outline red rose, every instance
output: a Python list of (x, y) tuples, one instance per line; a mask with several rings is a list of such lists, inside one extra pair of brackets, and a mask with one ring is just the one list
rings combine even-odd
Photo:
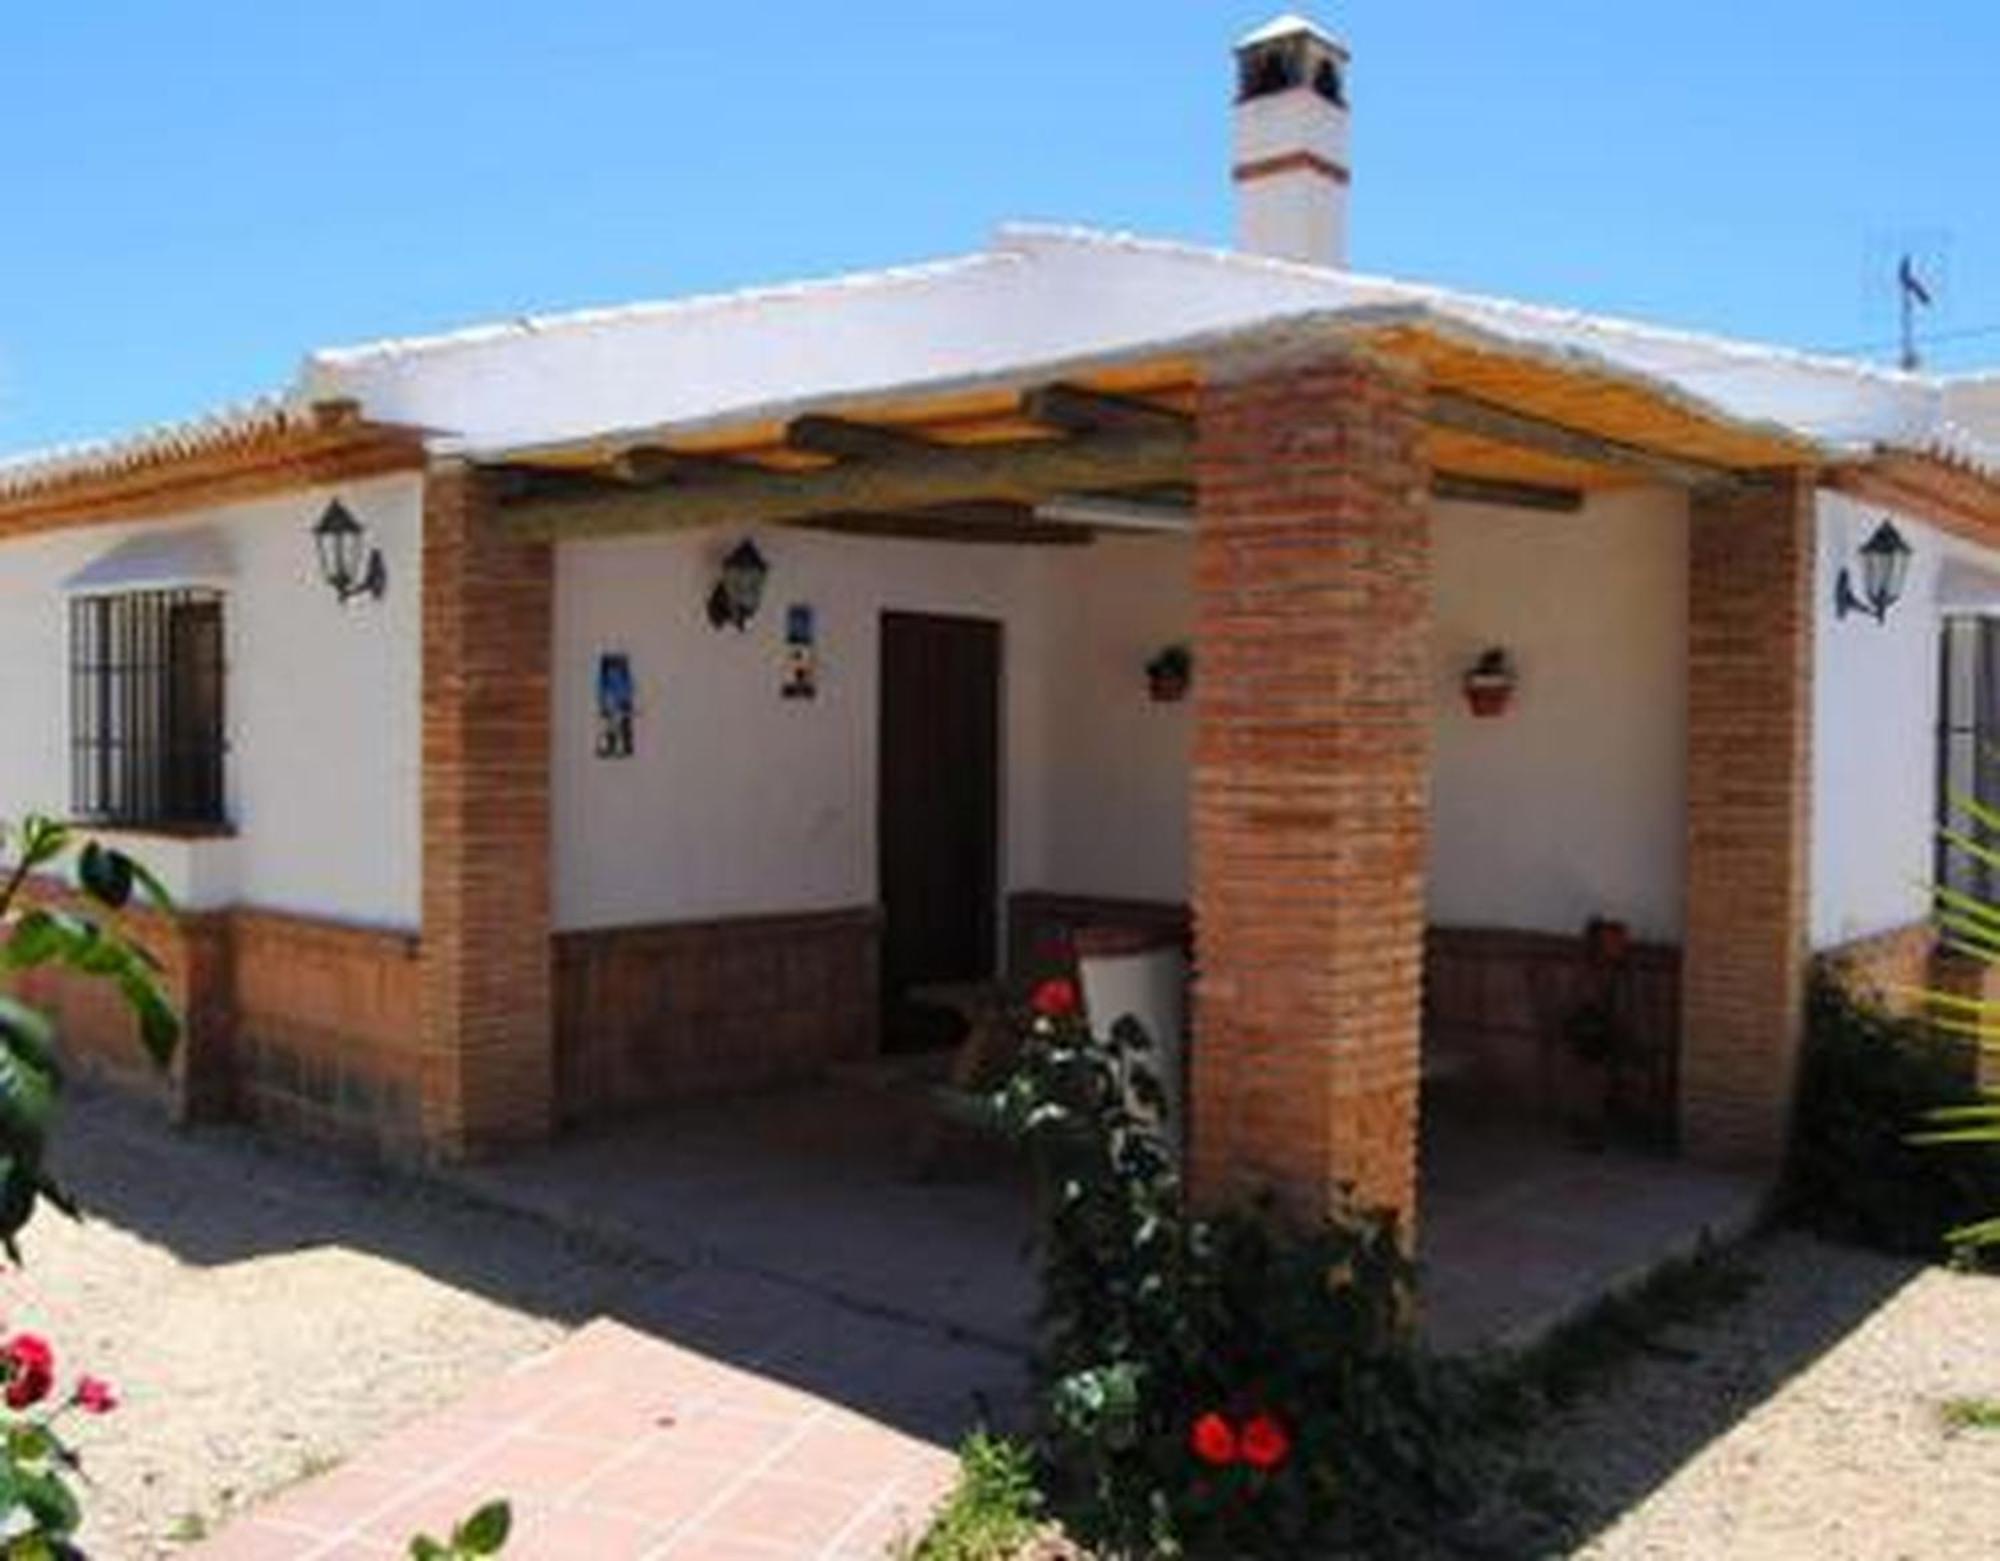
[(107, 1382), (94, 1376), (84, 1375), (76, 1384), (72, 1399), (75, 1405), (88, 1414), (99, 1415), (108, 1413), (117, 1407), (118, 1401), (114, 1388)]
[(1031, 1007), (1036, 1014), (1051, 1019), (1069, 1017), (1080, 1009), (1080, 995), (1074, 982), (1064, 978), (1052, 978), (1044, 981), (1034, 989), (1031, 999)]
[(1195, 1455), (1204, 1462), (1214, 1467), (1224, 1467), (1239, 1461), (1238, 1433), (1221, 1414), (1210, 1412), (1199, 1417), (1192, 1425), (1189, 1444)]
[(1242, 1461), (1259, 1470), (1268, 1472), (1282, 1465), (1290, 1455), (1291, 1443), (1288, 1432), (1280, 1421), (1268, 1414), (1257, 1414), (1244, 1425), (1240, 1439)]
[(39, 1402), (49, 1394), (54, 1382), (54, 1354), (45, 1340), (34, 1334), (23, 1333), (14, 1337), (0, 1354), (0, 1364), (6, 1371), (5, 1403), (18, 1411)]

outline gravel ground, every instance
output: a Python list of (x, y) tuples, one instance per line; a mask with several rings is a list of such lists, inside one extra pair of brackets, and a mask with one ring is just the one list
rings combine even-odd
[(2000, 1278), (1960, 1275), (1782, 1234), (1750, 1248), (1747, 1260), (1762, 1279), (1749, 1296), (1705, 1326), (1678, 1330), (1669, 1340), (1691, 1358), (1652, 1357), (1629, 1369), (1533, 1450), (1584, 1498), (1594, 1536), (1571, 1554), (1583, 1561), (1760, 1561), (1799, 1557), (1817, 1561), (1952, 1561), (2000, 1556), (2000, 1432), (1947, 1431), (1939, 1415), (1944, 1402), (1969, 1395), (2000, 1399)]
[[(87, 1537), (97, 1561), (152, 1561), (235, 1509), (344, 1457), (385, 1429), (440, 1403), (596, 1314), (664, 1325), (663, 1297), (700, 1288), (699, 1277), (564, 1240), (541, 1222), (488, 1210), (449, 1193), (224, 1132), (176, 1135), (136, 1107), (104, 1097), (79, 1100), (60, 1138), (62, 1170), (93, 1216), (81, 1225), (46, 1214), (26, 1233), (26, 1270), (0, 1279), (0, 1317), (49, 1334), (67, 1371), (91, 1369), (119, 1384), (126, 1407), (77, 1431), (93, 1481)], [(1940, 1561), (2000, 1555), (2000, 1432), (1946, 1431), (1939, 1408), (1954, 1397), (2000, 1397), (2000, 1279), (1952, 1275), (1783, 1234), (1748, 1250), (1759, 1286), (1710, 1324), (1674, 1331), (1671, 1351), (1643, 1358), (1537, 1439), (1529, 1454), (1582, 1500), (1578, 1561), (1809, 1559), (1813, 1561)], [(876, 1347), (871, 1322), (845, 1351)]]
[(170, 1554), (239, 1505), (326, 1467), (392, 1426), (453, 1397), (662, 1275), (598, 1253), (572, 1251), (536, 1222), (487, 1212), (451, 1195), (223, 1133), (179, 1136), (133, 1106), (103, 1098), (79, 1100), (59, 1136), (61, 1174), (91, 1215), (82, 1225), (45, 1211), (24, 1236), (25, 1270), (0, 1278), (0, 1312), (9, 1326), (47, 1333), (65, 1373), (88, 1369), (114, 1381), (126, 1401), (115, 1415), (73, 1425), (88, 1475), (86, 1544), (97, 1561), (133, 1561)]

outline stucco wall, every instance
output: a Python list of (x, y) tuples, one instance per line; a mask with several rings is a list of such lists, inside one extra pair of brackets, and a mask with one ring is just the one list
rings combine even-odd
[[(1684, 886), (1686, 505), (1679, 494), (1644, 490), (1593, 497), (1580, 514), (1566, 516), (1446, 502), (1435, 509), (1435, 570), (1433, 831), (1427, 914), (1434, 923), (1574, 933), (1593, 913), (1624, 920), (1645, 938), (1680, 937)], [(1502, 718), (1474, 719), (1459, 689), (1464, 670), (1489, 645), (1507, 649), (1521, 679), (1513, 707)]]
[[(1009, 886), (1028, 882), (1040, 854), (1040, 638), (1031, 551), (840, 537), (795, 530), (757, 535), (771, 569), (764, 610), (745, 632), (711, 629), (702, 608), (720, 559), (740, 536), (731, 530), (559, 545), (556, 560), (554, 739), (555, 919), (561, 929), (850, 906), (875, 902), (875, 788), (879, 613), (891, 609), (985, 616), (1004, 622), (1002, 871)], [(629, 654), (636, 682), (635, 754), (627, 759), (596, 758), (595, 659), (603, 650)], [(814, 701), (782, 700), (784, 612), (795, 601), (816, 609), (820, 689)]]
[[(1925, 917), (1934, 850), (1939, 633), (1938, 580), (1943, 563), (1952, 557), (2000, 570), (2000, 557), (1915, 520), (1823, 491), (1818, 500), (1815, 655), (1812, 934), (1815, 948), (1826, 948), (1899, 927)], [(1864, 614), (1839, 618), (1833, 610), (1837, 576), (1887, 514), (1914, 551), (1903, 599), (1880, 625)]]
[[(66, 530), (0, 543), (0, 714), (8, 736), (0, 748), (0, 813), (69, 812), (68, 631), (63, 581), (140, 529), (210, 527), (223, 538), (233, 567), (224, 608), (226, 648), (227, 808), (235, 838), (192, 842), (139, 835), (127, 840), (191, 908), (243, 903), (267, 909), (396, 928), (415, 928), (420, 916), (420, 478), (411, 474), (348, 483), (143, 522)], [(309, 528), (336, 490), (385, 553), (390, 583), (386, 600), (340, 606), (319, 579)]]
[[(1184, 636), (1188, 609), (1187, 544), (1174, 539), (1108, 539), (1091, 548), (1007, 548), (841, 537), (790, 530), (757, 534), (771, 569), (764, 610), (745, 633), (712, 630), (701, 609), (719, 560), (740, 534), (733, 530), (560, 545), (557, 551), (554, 770), (556, 924), (562, 930), (735, 915), (826, 910), (876, 901), (876, 770), (879, 616), (887, 609), (986, 616), (1004, 624), (1002, 888), (1177, 899), (1186, 893), (1186, 706), (1156, 706), (1146, 698), (1143, 664), (1163, 644)], [(596, 758), (595, 658), (605, 650), (629, 654), (638, 688), (634, 756)], [(782, 700), (784, 609), (796, 601), (815, 608), (820, 690), (814, 701)]]
[(1189, 872), (1189, 775), (1193, 702), (1155, 703), (1149, 696), (1143, 668), (1163, 647), (1190, 638), (1192, 615), (1192, 547), (1182, 538), (1105, 537), (1094, 548), (1046, 553), (1047, 585), (1044, 595), (1049, 637), (1047, 699), (1050, 765), (1045, 778), (1046, 855), (1037, 887), (1067, 893), (1179, 902), (1187, 897)]

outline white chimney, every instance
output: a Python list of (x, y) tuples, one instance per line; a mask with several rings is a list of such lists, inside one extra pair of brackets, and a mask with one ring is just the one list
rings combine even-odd
[(1238, 204), (1238, 247), (1245, 251), (1326, 266), (1345, 267), (1347, 258), (1349, 112), (1345, 87), (1349, 53), (1339, 41), (1299, 15), (1285, 15), (1246, 36), (1235, 46), (1238, 71), (1233, 172)]

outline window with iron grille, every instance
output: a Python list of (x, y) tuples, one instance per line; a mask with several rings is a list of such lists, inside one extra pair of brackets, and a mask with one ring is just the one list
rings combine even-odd
[(73, 598), (70, 607), (72, 803), (78, 817), (91, 822), (170, 827), (213, 826), (223, 823), (224, 681), (222, 597), (212, 590), (178, 589)]
[[(1941, 640), (1938, 745), (1938, 813), (1941, 826), (1983, 841), (1987, 832), (1974, 824), (1965, 805), (1967, 799), (2000, 812), (2000, 618), (1953, 616), (1944, 620)], [(1940, 839), (1937, 855), (1937, 878), (1941, 884), (1991, 901), (2000, 899), (2000, 872), (1975, 854)]]

